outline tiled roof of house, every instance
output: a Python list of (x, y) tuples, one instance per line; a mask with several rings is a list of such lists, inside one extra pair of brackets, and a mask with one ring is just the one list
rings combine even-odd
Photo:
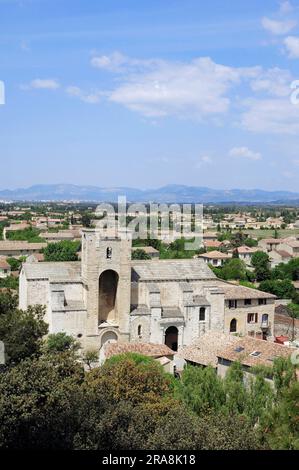
[(211, 330), (207, 332), (198, 338), (194, 343), (179, 350), (178, 356), (188, 361), (207, 366), (207, 365), (211, 365), (213, 367), (217, 367), (217, 363), (218, 361), (217, 356), (220, 350), (227, 346), (231, 344), (236, 344), (238, 341), (238, 337), (220, 332)]
[(198, 255), (198, 257), (200, 257), (208, 259), (227, 259), (231, 258), (231, 254), (224, 253), (216, 250), (213, 251)]
[(204, 240), (204, 242), (203, 242), (205, 247), (208, 248), (220, 248), (218, 247), (222, 246), (222, 242), (221, 242), (217, 240)]
[(287, 241), (286, 244), (292, 248), (299, 248), (299, 241), (297, 240), (293, 240), (291, 241)]
[(237, 248), (238, 253), (241, 254), (254, 253), (260, 250), (256, 247), (249, 247), (245, 246), (241, 246)]
[(112, 342), (105, 345), (105, 354), (106, 358), (108, 358), (115, 355), (124, 353), (133, 352), (139, 353), (143, 355), (155, 358), (166, 356), (173, 356), (174, 352), (164, 344), (142, 343), (126, 343)]
[(31, 280), (38, 279), (62, 280), (69, 281), (80, 281), (81, 269), (81, 263), (77, 261), (72, 262), (53, 262), (31, 263), (24, 263), (22, 268), (26, 276), (26, 278)]
[(132, 247), (132, 251), (141, 250), (148, 254), (158, 254), (159, 252), (160, 251), (151, 246), (141, 246), (139, 247)]
[(239, 338), (237, 343), (228, 346), (218, 352), (217, 354), (219, 358), (225, 359), (233, 362), (238, 360), (242, 364), (250, 367), (260, 365), (266, 365), (270, 366), (273, 364), (273, 360), (277, 357), (289, 357), (295, 349), (273, 342), (249, 337)]
[(292, 255), (286, 251), (284, 250), (274, 250), (283, 258), (292, 258)]
[(275, 295), (255, 289), (239, 285), (235, 285), (230, 283), (221, 282), (221, 287), (223, 290), (225, 295), (225, 299), (245, 299), (249, 298), (253, 299), (264, 298), (271, 298), (275, 299), (276, 297)]
[(0, 241), (0, 251), (7, 250), (40, 250), (46, 247), (48, 243), (30, 243), (26, 241), (17, 241), (3, 240), (5, 241)]
[(205, 279), (214, 279), (216, 277), (212, 270), (201, 260), (197, 258), (195, 259), (174, 259), (160, 260), (132, 261), (132, 267), (140, 281), (151, 281), (151, 282), (159, 280), (181, 280), (192, 279), (196, 280)]
[(10, 269), (10, 265), (9, 264), (4, 258), (0, 258), (0, 267), (1, 269), (5, 269), (9, 270)]

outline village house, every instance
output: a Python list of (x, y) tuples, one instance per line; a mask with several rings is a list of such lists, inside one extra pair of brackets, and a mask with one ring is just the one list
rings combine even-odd
[(155, 259), (159, 258), (160, 255), (159, 250), (158, 250), (151, 246), (143, 246), (139, 247), (132, 247), (132, 253), (138, 251), (136, 250), (141, 250), (145, 252), (151, 259)]
[(9, 264), (4, 257), (2, 259), (0, 256), (0, 278), (4, 278), (8, 276), (10, 276), (11, 272), (11, 268)]
[(239, 259), (243, 261), (247, 266), (251, 266), (251, 259), (252, 255), (259, 249), (256, 247), (248, 247), (244, 245), (237, 248), (236, 250), (238, 254)]
[(174, 370), (174, 351), (167, 346), (163, 344), (157, 344), (137, 342), (131, 343), (120, 343), (115, 341), (111, 341), (106, 343), (100, 352), (99, 361), (101, 363), (113, 356), (121, 354), (130, 353), (137, 353), (154, 359), (161, 364), (165, 372), (173, 374)]
[[(289, 358), (296, 349), (273, 342), (266, 341), (262, 341), (248, 337), (239, 338), (237, 342), (224, 347), (223, 349), (217, 352), (218, 359), (217, 370), (217, 374), (224, 378), (230, 366), (236, 361), (240, 362), (245, 373), (245, 380), (249, 378), (252, 374), (252, 369), (256, 366), (272, 366), (275, 359), (279, 357)], [(267, 379), (272, 382), (270, 378)]]
[(206, 263), (216, 267), (221, 267), (225, 261), (232, 258), (232, 255), (215, 250), (216, 251), (212, 251), (198, 255), (199, 258), (203, 259)]
[(42, 304), (46, 306), (45, 320), (49, 325), (49, 333), (65, 332), (79, 339), (84, 349), (101, 349), (107, 341), (136, 342), (159, 344), (165, 344), (174, 351), (190, 344), (207, 331), (214, 330), (227, 333), (250, 334), (269, 340), (273, 339), (274, 307), (274, 296), (257, 290), (234, 285), (218, 279), (203, 259), (171, 259), (131, 260), (131, 239), (120, 232), (116, 236), (94, 229), (82, 229), (82, 260), (73, 262), (63, 262), (23, 263), (20, 279), (19, 298), (20, 308), (25, 309), (30, 305)]
[(8, 240), (2, 241), (0, 239), (0, 256), (17, 257), (23, 256), (27, 256), (41, 251), (41, 250), (47, 246), (47, 243), (30, 243), (26, 241), (12, 241)]

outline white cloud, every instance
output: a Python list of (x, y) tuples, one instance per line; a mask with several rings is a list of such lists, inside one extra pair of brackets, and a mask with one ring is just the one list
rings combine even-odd
[(288, 170), (286, 170), (282, 172), (282, 176), (283, 176), (288, 179), (290, 179), (294, 177), (294, 174)]
[(229, 152), (229, 156), (236, 158), (243, 158), (253, 160), (260, 160), (262, 157), (260, 153), (259, 152), (255, 152), (249, 149), (248, 147), (243, 146), (241, 147), (236, 147), (232, 148)]
[(25, 85), (21, 85), (22, 90), (39, 89), (57, 90), (60, 86), (59, 82), (55, 79), (39, 79), (39, 78), (31, 81), (29, 84)]
[(241, 115), (241, 126), (247, 130), (257, 133), (282, 134), (293, 135), (298, 135), (299, 131), (299, 106), (291, 103), (289, 99), (272, 98), (274, 99), (263, 99), (259, 100), (255, 99), (250, 99), (243, 103), (247, 108), (245, 112)]
[(293, 7), (291, 3), (287, 0), (286, 1), (282, 1), (280, 4), (280, 7), (279, 12), (282, 14), (287, 14), (293, 11), (294, 8)]
[(127, 57), (122, 54), (118, 52), (115, 52), (109, 56), (108, 55), (96, 56), (91, 59), (91, 65), (94, 67), (106, 70), (113, 71), (119, 71), (123, 65), (128, 61)]
[(275, 35), (284, 35), (290, 32), (297, 24), (298, 23), (294, 20), (275, 20), (265, 17), (261, 19), (261, 21), (263, 28), (267, 30), (269, 32)]
[(256, 92), (265, 92), (269, 95), (281, 97), (288, 96), (290, 93), (290, 84), (293, 79), (291, 74), (288, 70), (284, 70), (276, 67), (265, 71), (260, 70), (256, 78), (253, 79), (250, 84), (253, 91)]
[(202, 168), (204, 166), (213, 164), (213, 160), (210, 156), (206, 155), (204, 155), (199, 158), (199, 161), (196, 162), (196, 167), (198, 168)]
[(104, 93), (100, 91), (96, 91), (89, 93), (88, 93), (84, 91), (80, 88), (76, 86), (68, 86), (65, 91), (68, 95), (79, 98), (82, 101), (86, 103), (92, 104), (96, 104), (100, 102)]
[(299, 58), (299, 37), (293, 36), (289, 36), (284, 39), (284, 44), (289, 58)]
[(250, 77), (256, 73), (256, 67), (246, 69), (229, 67), (215, 63), (208, 57), (194, 59), (188, 63), (163, 61), (159, 60), (145, 61), (127, 60), (128, 71), (121, 84), (110, 93), (109, 99), (141, 114), (148, 117), (157, 117), (173, 115), (183, 117), (203, 118), (208, 115), (215, 115), (227, 112), (230, 106), (230, 99), (228, 94), (232, 87), (239, 84), (242, 77)]

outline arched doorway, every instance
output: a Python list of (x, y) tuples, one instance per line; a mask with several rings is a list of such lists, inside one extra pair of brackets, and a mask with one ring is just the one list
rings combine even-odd
[(111, 321), (115, 320), (116, 306), (116, 300), (118, 281), (118, 275), (115, 271), (111, 270), (106, 270), (100, 275), (99, 282), (99, 293), (98, 316), (99, 324), (104, 322)]
[(113, 331), (108, 331), (104, 333), (101, 338), (101, 348), (104, 344), (108, 343), (115, 342), (118, 340), (117, 334)]
[(167, 328), (165, 332), (165, 342), (166, 346), (167, 346), (174, 351), (177, 351), (178, 347), (178, 330), (175, 326), (171, 326)]
[(237, 332), (237, 321), (235, 318), (231, 320), (230, 325), (230, 331), (231, 333), (236, 332)]

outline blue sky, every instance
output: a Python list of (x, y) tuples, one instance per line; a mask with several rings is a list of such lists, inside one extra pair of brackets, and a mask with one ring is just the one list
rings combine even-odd
[(0, 0), (0, 79), (5, 83), (6, 103), (0, 106), (0, 188), (14, 188), (43, 183), (68, 183), (103, 186), (128, 186), (147, 188), (176, 183), (217, 188), (254, 188), (298, 190), (299, 164), (299, 106), (291, 102), (291, 83), (299, 78), (299, 1), (252, 0), (248, 1), (232, 0), (100, 0)]

